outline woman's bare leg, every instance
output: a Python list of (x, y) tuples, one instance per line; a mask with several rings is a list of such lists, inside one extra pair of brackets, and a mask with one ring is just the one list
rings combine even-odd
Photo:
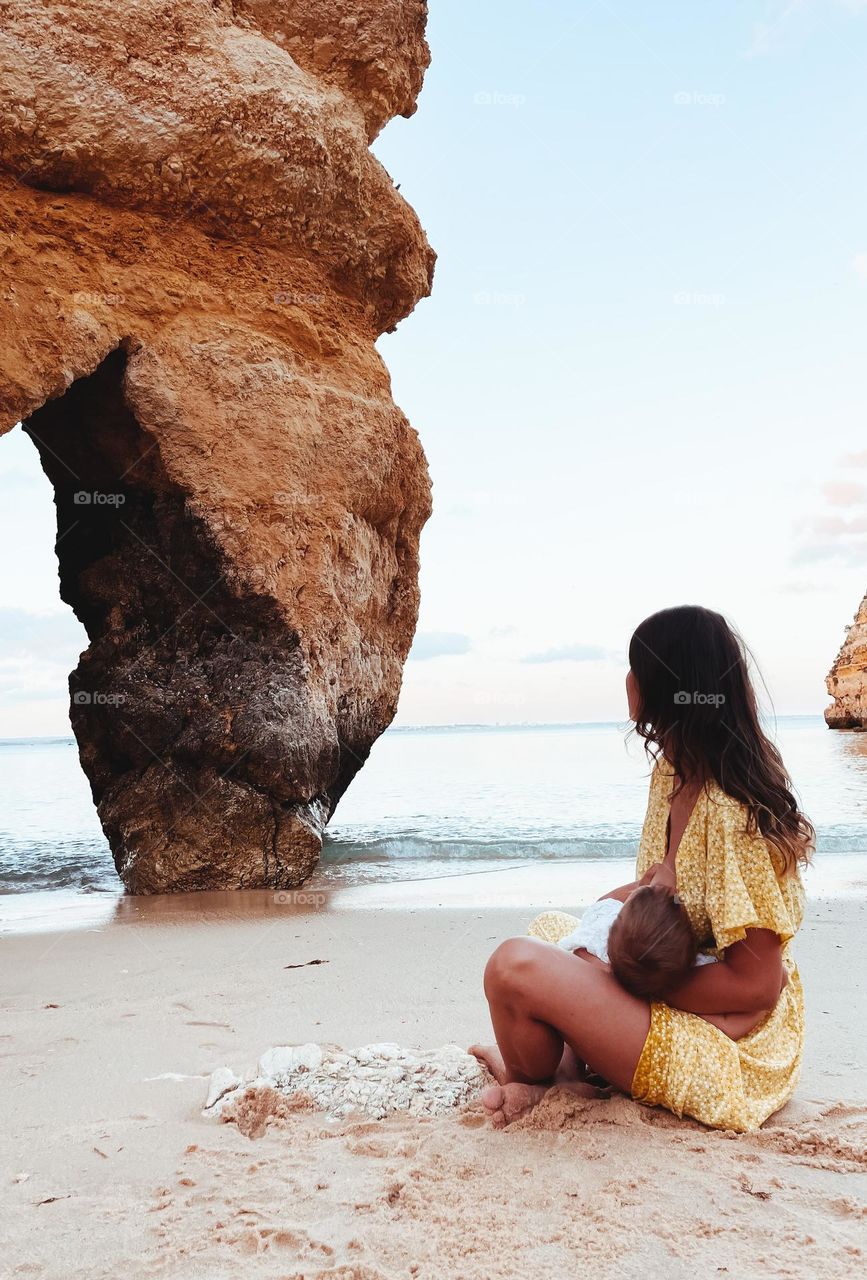
[(502, 1055), (504, 1079), (492, 1110), (507, 1120), (533, 1103), (553, 1080), (568, 1045), (580, 1061), (628, 1094), (649, 1027), (650, 1015), (649, 1005), (625, 992), (608, 972), (587, 964), (572, 955), (531, 938), (514, 938), (500, 945), (488, 963), (484, 980), (497, 1044)]
[[(504, 1085), (510, 1078), (501, 1052), (498, 1045), (472, 1044), (467, 1051), (484, 1064), (497, 1082)], [(586, 1065), (578, 1061), (571, 1048), (565, 1044), (562, 1057), (553, 1078), (553, 1083), (565, 1087), (586, 1081), (587, 1072)]]
[[(497, 1045), (473, 1044), (467, 1051), (484, 1063), (497, 1082), (501, 1084), (506, 1083), (510, 1077), (505, 1065), (502, 1053)], [(586, 1080), (587, 1068), (585, 1063), (579, 1062), (570, 1046), (566, 1044), (563, 1048), (561, 1059), (554, 1076), (554, 1083), (566, 1084)], [(610, 972), (610, 966), (583, 948), (572, 951), (571, 955), (606, 972)], [(555, 916), (561, 913), (549, 913)], [(542, 941), (550, 941), (546, 937)]]

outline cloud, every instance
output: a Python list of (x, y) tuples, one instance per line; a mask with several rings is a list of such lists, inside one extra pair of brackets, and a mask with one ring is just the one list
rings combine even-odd
[(742, 51), (740, 56), (749, 59), (781, 52), (804, 41), (822, 25), (822, 10), (845, 10), (856, 16), (867, 4), (867, 0), (777, 0), (768, 10), (768, 20), (754, 23), (751, 43), (748, 48)]
[[(791, 559), (793, 565), (809, 565), (824, 561), (832, 561), (860, 568), (867, 567), (867, 485), (845, 478), (829, 480), (821, 486), (821, 491), (830, 510), (803, 518), (796, 525), (800, 544), (795, 549)], [(850, 472), (853, 466), (867, 465), (867, 451), (846, 455), (837, 464)]]
[(867, 486), (847, 481), (830, 481), (823, 486), (823, 493), (830, 504), (834, 506), (854, 506), (867, 502)]
[(771, 21), (753, 23), (752, 40), (749, 46), (741, 52), (741, 56), (748, 59), (767, 55), (780, 49), (796, 27), (802, 27), (806, 6), (803, 0), (788, 0), (785, 4), (778, 5), (776, 15), (770, 15)]
[(64, 656), (74, 649), (77, 654), (87, 646), (87, 638), (83, 628), (70, 610), (43, 612), (34, 612), (14, 607), (0, 607), (0, 660), (15, 656), (56, 658), (59, 653)]
[(68, 699), (68, 667), (55, 663), (42, 662), (22, 656), (18, 658), (0, 658), (0, 703), (9, 706), (24, 702), (63, 699)]
[(609, 651), (600, 646), (577, 643), (550, 649), (546, 651), (525, 656), (520, 660), (526, 664), (543, 664), (559, 662), (589, 662), (603, 660), (609, 657)]
[(461, 633), (443, 632), (421, 632), (416, 635), (408, 657), (409, 661), (424, 661), (443, 656), (463, 655), (469, 653), (472, 647), (470, 636)]
[(812, 527), (814, 532), (823, 535), (833, 537), (845, 537), (849, 535), (863, 534), (867, 533), (867, 515), (856, 517), (848, 520), (837, 516), (828, 516), (817, 518)]
[(867, 538), (850, 541), (843, 540), (819, 542), (805, 545), (796, 550), (792, 558), (793, 564), (812, 564), (825, 560), (835, 560), (856, 568), (867, 569)]
[(856, 274), (862, 281), (867, 282), (867, 253), (859, 252), (854, 257), (852, 261), (852, 266)]
[(70, 611), (35, 613), (16, 608), (0, 607), (0, 698), (7, 706), (21, 702), (68, 697), (68, 673), (87, 644), (86, 633)]
[(779, 594), (796, 595), (803, 595), (827, 592), (830, 588), (827, 584), (819, 583), (812, 581), (804, 581), (790, 580), (780, 584), (777, 590)]
[(457, 490), (441, 492), (438, 502), (438, 511), (442, 516), (466, 518), (493, 511), (523, 511), (526, 501), (526, 495), (522, 492), (500, 489), (495, 490), (481, 489)]

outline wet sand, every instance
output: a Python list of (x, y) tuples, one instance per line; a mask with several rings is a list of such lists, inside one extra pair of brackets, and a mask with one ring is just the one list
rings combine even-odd
[[(622, 1099), (588, 1104), (553, 1094), (528, 1119), (504, 1133), (485, 1128), (478, 1109), (445, 1118), (329, 1121), (301, 1109), (255, 1140), (200, 1115), (209, 1073), (217, 1066), (246, 1067), (269, 1045), (317, 1041), (351, 1046), (385, 1040), (426, 1048), (490, 1035), (480, 978), (486, 957), (499, 939), (522, 930), (551, 887), (522, 909), (498, 907), (493, 877), (479, 878), (477, 906), (430, 905), (383, 904), (381, 890), (337, 890), (312, 902), (275, 902), (272, 895), (244, 894), (116, 901), (101, 924), (65, 916), (65, 925), (3, 937), (0, 1085), (8, 1119), (0, 1138), (0, 1275), (67, 1278), (112, 1276), (245, 1277), (508, 1277), (573, 1271), (597, 1277), (710, 1272), (821, 1277), (859, 1274), (864, 1264), (867, 1087), (862, 950), (867, 911), (852, 868), (852, 896), (814, 898), (796, 947), (808, 1003), (808, 1043), (802, 1082), (795, 1100), (758, 1135), (721, 1135)], [(610, 863), (594, 893), (610, 887)], [(450, 903), (458, 887), (437, 888)]]
[[(386, 858), (380, 869), (388, 878), (355, 879), (353, 866), (333, 866), (319, 870), (303, 889), (295, 891), (238, 891), (140, 897), (125, 896), (119, 886), (115, 893), (85, 893), (59, 890), (0, 895), (0, 938), (11, 934), (105, 928), (112, 924), (272, 923), (321, 911), (370, 911), (443, 909), (494, 909), (519, 911), (522, 920), (544, 909), (558, 908), (578, 912), (609, 888), (634, 878), (634, 859), (557, 859), (479, 867), (464, 863), (452, 872), (435, 869), (422, 878), (402, 878), (400, 864)], [(867, 854), (824, 855), (806, 874), (807, 893), (813, 900), (867, 898)]]

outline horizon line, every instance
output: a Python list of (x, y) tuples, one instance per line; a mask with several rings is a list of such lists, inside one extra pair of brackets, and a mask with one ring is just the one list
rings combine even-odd
[[(381, 737), (390, 732), (420, 732), (462, 730), (490, 730), (559, 729), (594, 727), (614, 727), (629, 731), (627, 720), (607, 719), (605, 720), (567, 721), (450, 722), (439, 724), (392, 724), (386, 727)], [(0, 745), (16, 743), (58, 741), (76, 743), (75, 735), (62, 733), (26, 736), (17, 735), (0, 738)], [(783, 713), (769, 718), (775, 722), (799, 719), (809, 719), (823, 721), (824, 717), (820, 712)]]

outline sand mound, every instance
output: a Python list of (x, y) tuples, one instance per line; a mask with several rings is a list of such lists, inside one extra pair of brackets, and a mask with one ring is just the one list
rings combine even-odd
[(378, 1120), (398, 1111), (421, 1117), (443, 1114), (472, 1101), (490, 1078), (476, 1059), (454, 1044), (430, 1051), (413, 1050), (391, 1043), (372, 1044), (349, 1050), (310, 1043), (302, 1045), (272, 1047), (261, 1056), (256, 1071), (242, 1078), (227, 1067), (218, 1068), (211, 1076), (203, 1113), (236, 1123), (249, 1136), (259, 1136), (270, 1121), (282, 1119), (287, 1113), (305, 1107), (324, 1111), (331, 1118), (341, 1118), (357, 1112)]

